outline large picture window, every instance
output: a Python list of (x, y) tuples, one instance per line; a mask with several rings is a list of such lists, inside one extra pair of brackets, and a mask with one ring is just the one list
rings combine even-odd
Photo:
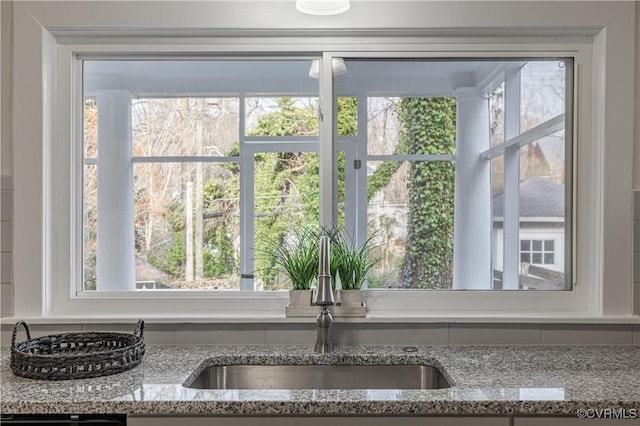
[[(320, 113), (318, 77), (309, 71), (312, 59), (176, 60), (83, 60), (83, 268), (81, 291), (117, 291), (161, 289), (234, 290), (275, 290), (291, 288), (283, 273), (273, 266), (268, 251), (272, 241), (291, 239), (295, 228), (318, 226), (320, 203), (334, 203), (337, 223), (359, 244), (371, 238), (375, 263), (366, 284), (369, 289), (521, 289), (570, 290), (570, 263), (571, 135), (565, 131), (572, 116), (571, 58), (443, 60), (344, 59), (346, 69), (334, 77), (335, 117), (322, 117), (334, 122), (335, 196), (329, 200), (319, 191), (319, 159)], [(535, 236), (553, 234), (553, 240)]]

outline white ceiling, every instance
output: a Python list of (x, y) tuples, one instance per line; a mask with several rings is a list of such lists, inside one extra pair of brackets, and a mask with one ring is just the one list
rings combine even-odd
[[(236, 95), (241, 93), (249, 95), (272, 94), (317, 96), (319, 88), (318, 80), (308, 76), (311, 59), (290, 60), (184, 60), (180, 61), (154, 60), (137, 61), (133, 60), (93, 60), (84, 62), (85, 96), (93, 96), (100, 90), (125, 89), (140, 97), (159, 96)], [(348, 73), (336, 76), (336, 87), (339, 94), (344, 95), (363, 93), (370, 95), (392, 95), (437, 96), (448, 95), (458, 88), (476, 86), (506, 62), (501, 61), (427, 60), (394, 61), (346, 60)]]

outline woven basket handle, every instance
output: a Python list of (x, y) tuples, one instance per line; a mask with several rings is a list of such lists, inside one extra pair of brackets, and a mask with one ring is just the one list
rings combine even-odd
[(133, 333), (134, 337), (136, 340), (140, 340), (143, 338), (144, 328), (144, 319), (139, 319)]
[(27, 340), (31, 340), (31, 337), (29, 328), (26, 322), (24, 321), (18, 321), (15, 326), (13, 331), (11, 345), (12, 349), (16, 347), (16, 337), (18, 330), (19, 326), (23, 326), (26, 332), (27, 338)]

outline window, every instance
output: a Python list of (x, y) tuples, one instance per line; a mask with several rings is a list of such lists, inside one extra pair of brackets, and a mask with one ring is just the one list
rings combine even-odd
[[(307, 73), (312, 60), (176, 60), (169, 58), (154, 60), (83, 60), (84, 114), (83, 291), (116, 291), (142, 289), (249, 290), (275, 290), (291, 288), (284, 274), (275, 267), (268, 247), (290, 238), (293, 228), (318, 226), (321, 201), (336, 206), (334, 223), (343, 222), (349, 235), (360, 243), (370, 238), (374, 241), (376, 265), (367, 282), (368, 289), (497, 289), (491, 278), (501, 277), (502, 289), (532, 289), (529, 271), (518, 266), (518, 258), (510, 255), (512, 237), (555, 229), (559, 242), (570, 237), (566, 203), (571, 190), (565, 183), (572, 170), (564, 162), (572, 143), (563, 132), (572, 107), (566, 83), (573, 67), (571, 59), (524, 59), (439, 60), (346, 59), (347, 72), (336, 76), (336, 115), (336, 151), (332, 164), (338, 172), (334, 199), (319, 191), (319, 115), (318, 82)], [(546, 251), (529, 249), (529, 264), (542, 265)], [(558, 289), (567, 289), (563, 265), (555, 269)]]
[(520, 259), (521, 263), (536, 265), (555, 265), (555, 252), (554, 248), (555, 240), (521, 240), (520, 243), (521, 247), (520, 252)]
[[(361, 106), (359, 119), (367, 121), (357, 138), (340, 138), (347, 154), (347, 165), (360, 162), (350, 186), (366, 180), (366, 190), (347, 198), (346, 215), (353, 231), (362, 240), (372, 237), (376, 243), (379, 261), (369, 278), (368, 288), (430, 289), (521, 290), (540, 288), (553, 289), (547, 279), (540, 279), (540, 287), (532, 286), (528, 271), (520, 269), (518, 255), (519, 236), (539, 232), (555, 232), (559, 242), (571, 241), (570, 222), (571, 167), (569, 162), (572, 144), (570, 133), (564, 133), (572, 115), (572, 59), (487, 59), (478, 60), (420, 60), (414, 59), (346, 60), (348, 73), (336, 76), (337, 95), (353, 93)], [(571, 289), (564, 262), (555, 269), (554, 282), (559, 290)], [(491, 276), (502, 285), (492, 284)]]
[(154, 61), (134, 60), (83, 60), (84, 114), (84, 195), (83, 212), (84, 258), (82, 291), (124, 291), (137, 289), (226, 290), (276, 290), (290, 287), (279, 270), (274, 269), (267, 250), (268, 242), (286, 238), (292, 224), (318, 224), (318, 82), (308, 76), (309, 60), (203, 60), (179, 61), (167, 59)]

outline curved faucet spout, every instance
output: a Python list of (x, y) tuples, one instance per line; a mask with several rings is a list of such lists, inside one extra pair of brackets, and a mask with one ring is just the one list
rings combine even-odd
[(330, 240), (328, 236), (320, 236), (319, 259), (318, 289), (316, 293), (315, 304), (319, 306), (331, 305), (335, 304), (331, 287), (330, 260)]

